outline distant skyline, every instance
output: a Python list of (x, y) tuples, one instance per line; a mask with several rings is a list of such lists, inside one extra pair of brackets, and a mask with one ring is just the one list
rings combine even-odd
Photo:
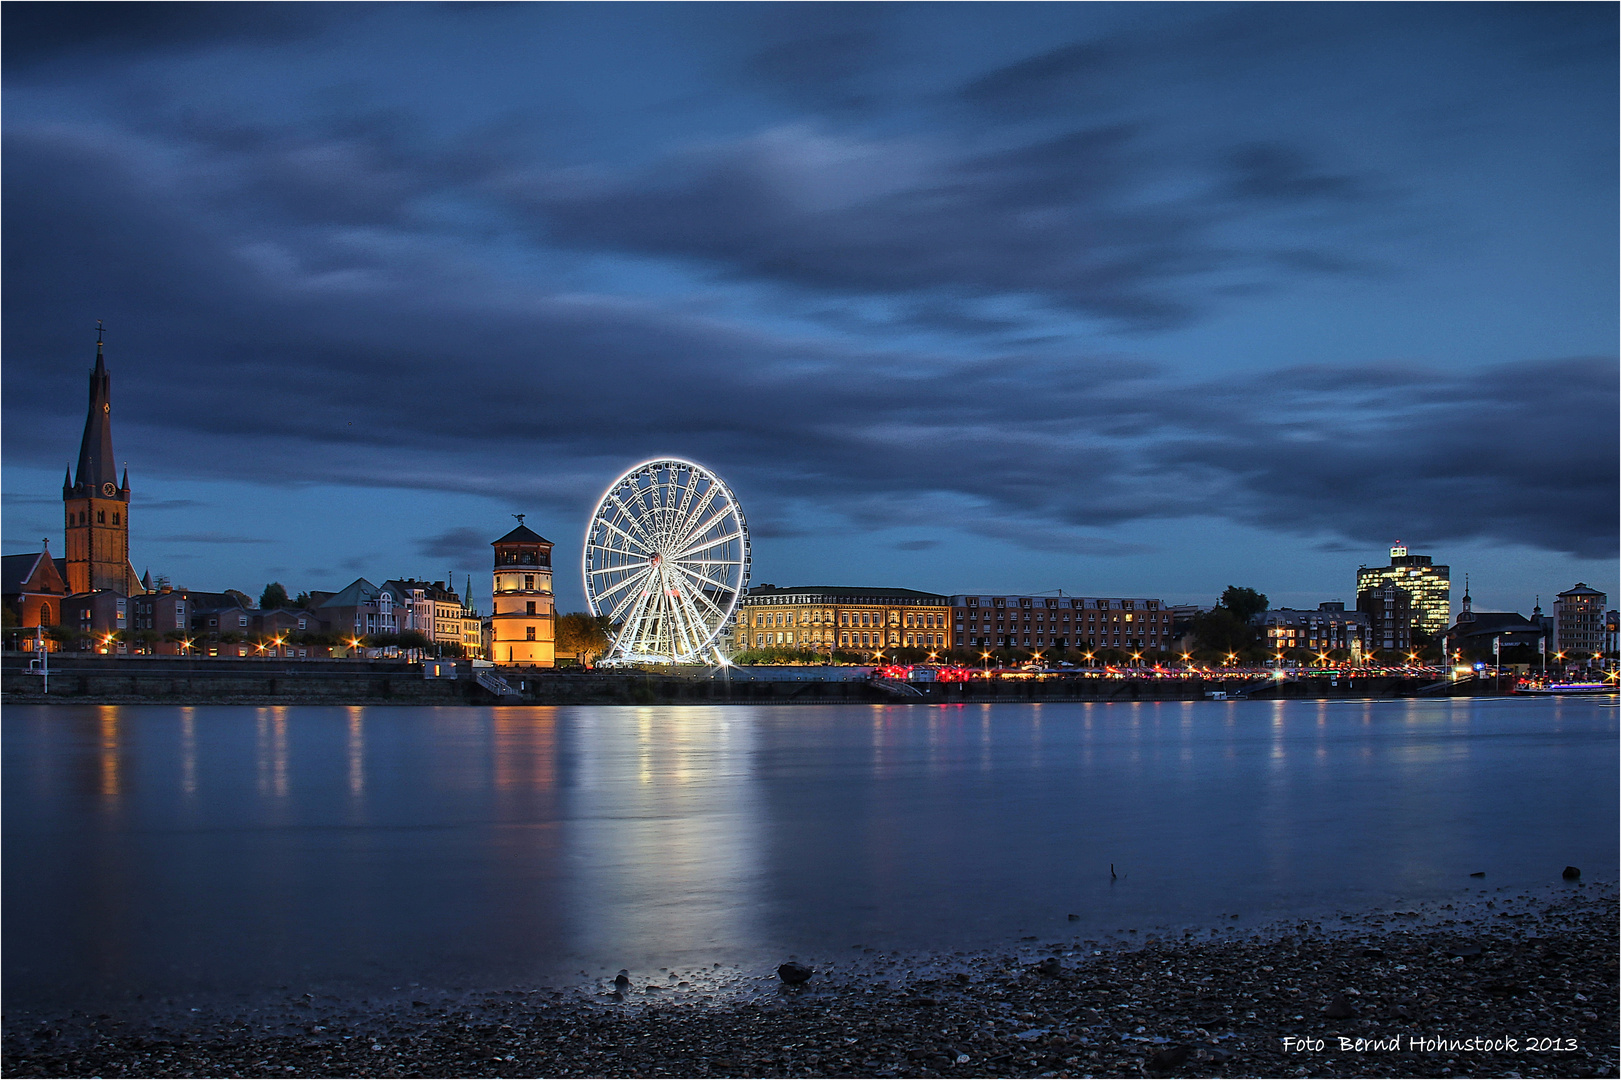
[(836, 4), (259, 5), (7, 4), (4, 19), (3, 543), (6, 554), (61, 545), (61, 471), (76, 458), (98, 318), (106, 321), (116, 455), (130, 465), (133, 564), (195, 589), (339, 589), (354, 578), (466, 576), (487, 610), (490, 546), (519, 513), (557, 545), (559, 609), (583, 607), (576, 563), (588, 514), (604, 487), (634, 462), (665, 453), (703, 462), (735, 490), (754, 532), (754, 583), (894, 586), (944, 592), (1143, 595), (1210, 604), (1229, 583), (1260, 588), (1278, 606), (1353, 599), (1357, 565), (1383, 565), (1395, 540), (1452, 567), (1454, 612), (1469, 573), (1477, 609), (1526, 611), (1580, 580), (1617, 598), (1617, 10), (1614, 5)]

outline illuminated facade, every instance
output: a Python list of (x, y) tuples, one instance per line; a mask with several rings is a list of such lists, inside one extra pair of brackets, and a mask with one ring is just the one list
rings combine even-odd
[(1572, 588), (1559, 594), (1555, 615), (1556, 650), (1566, 653), (1566, 659), (1585, 659), (1599, 656), (1605, 649), (1605, 607), (1607, 595), (1591, 588), (1584, 583), (1579, 583)]
[(1367, 644), (1370, 649), (1392, 649), (1405, 652), (1412, 647), (1412, 633), (1416, 608), (1412, 595), (1404, 588), (1382, 582), (1358, 593), (1357, 609), (1368, 616), (1370, 629)]
[(1357, 574), (1357, 595), (1388, 584), (1404, 589), (1411, 597), (1412, 614), (1411, 629), (1433, 636), (1441, 634), (1451, 625), (1450, 598), (1450, 566), (1433, 564), (1429, 556), (1409, 554), (1407, 548), (1398, 541), (1391, 549), (1391, 564), (1383, 567), (1360, 567)]
[(1327, 652), (1331, 650), (1349, 650), (1359, 655), (1369, 643), (1371, 622), (1368, 613), (1361, 611), (1346, 611), (1344, 602), (1325, 602), (1315, 610), (1300, 610), (1285, 608), (1265, 611), (1251, 621), (1264, 633), (1267, 649), (1274, 651), (1286, 651), (1292, 649), (1306, 649), (1316, 652)]
[(1024, 595), (998, 596), (952, 596), (954, 646), (966, 648), (1053, 648), (1159, 650), (1172, 648), (1173, 613), (1161, 600), (1146, 598), (1060, 597)]
[(494, 555), (490, 649), (488, 659), (497, 664), (548, 667), (555, 667), (555, 620), (551, 555), (553, 544), (523, 525), (521, 515), (518, 527), (492, 543)]
[(950, 609), (947, 596), (904, 589), (808, 586), (781, 589), (771, 584), (751, 588), (741, 599), (731, 627), (731, 646), (734, 651), (749, 649), (870, 652), (899, 649), (947, 649)]

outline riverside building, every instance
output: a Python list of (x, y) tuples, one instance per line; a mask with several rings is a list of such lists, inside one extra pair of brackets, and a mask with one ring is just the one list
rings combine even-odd
[(555, 667), (555, 619), (551, 556), (553, 544), (524, 525), (519, 514), (519, 526), (493, 543), (494, 560), (489, 659), (496, 664), (547, 667)]
[(1357, 573), (1357, 592), (1359, 596), (1390, 584), (1405, 590), (1411, 598), (1411, 629), (1433, 636), (1443, 633), (1451, 623), (1450, 602), (1450, 566), (1433, 564), (1430, 556), (1409, 554), (1407, 547), (1399, 541), (1390, 549), (1391, 565), (1380, 567), (1361, 566)]
[(952, 645), (963, 648), (1106, 648), (1163, 650), (1171, 647), (1173, 614), (1161, 600), (1146, 598), (1060, 597), (1028, 595), (955, 595), (950, 598), (953, 616)]
[(1347, 611), (1342, 601), (1323, 602), (1316, 610), (1282, 608), (1266, 611), (1254, 617), (1252, 623), (1264, 634), (1265, 643), (1270, 650), (1282, 652), (1292, 649), (1306, 649), (1320, 654), (1335, 650), (1347, 650), (1358, 660), (1370, 641), (1370, 615), (1363, 611)]
[(1591, 588), (1584, 583), (1578, 583), (1574, 587), (1559, 594), (1555, 614), (1556, 649), (1570, 660), (1600, 657), (1605, 649), (1605, 609), (1607, 595)]
[(815, 651), (875, 651), (900, 648), (943, 649), (948, 646), (950, 607), (946, 596), (906, 589), (839, 586), (799, 586), (785, 589), (767, 583), (750, 589), (740, 600), (733, 622), (731, 641), (733, 650), (776, 648)]
[(1406, 589), (1387, 582), (1378, 584), (1358, 593), (1357, 609), (1366, 614), (1370, 625), (1369, 648), (1406, 651), (1411, 648), (1415, 613), (1417, 609), (1413, 596)]

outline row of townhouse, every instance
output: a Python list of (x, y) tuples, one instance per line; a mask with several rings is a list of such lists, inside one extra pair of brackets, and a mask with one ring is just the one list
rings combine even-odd
[[(62, 600), (62, 622), (85, 632), (84, 647), (105, 651), (112, 647), (111, 631), (136, 631), (137, 635), (123, 634), (125, 641), (146, 639), (155, 654), (187, 652), (215, 656), (274, 656), (290, 658), (348, 655), (362, 647), (361, 639), (416, 631), (435, 647), (458, 645), (464, 655), (478, 659), (485, 655), (485, 621), (445, 583), (392, 578), (378, 586), (360, 577), (339, 592), (311, 592), (307, 608), (258, 609), (243, 605), (239, 594), (205, 592), (164, 585), (150, 592), (122, 598), (108, 590)], [(307, 640), (317, 634), (337, 639), (329, 644)]]

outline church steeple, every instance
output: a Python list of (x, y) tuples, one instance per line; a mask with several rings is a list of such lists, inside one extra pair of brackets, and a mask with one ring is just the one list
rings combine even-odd
[(110, 411), (110, 377), (105, 365), (103, 351), (103, 329), (98, 319), (95, 366), (89, 377), (89, 406), (80, 449), (77, 475), (73, 485), (81, 494), (111, 496), (106, 486), (110, 484), (117, 490), (116, 467), (112, 445)]
[(66, 531), (65, 580), (72, 595), (107, 589), (126, 597), (141, 588), (129, 561), (129, 498), (127, 464), (122, 481), (118, 479), (111, 438), (110, 376), (105, 365), (102, 327), (98, 320), (95, 366), (90, 374), (88, 411), (83, 433), (76, 476), (70, 471), (65, 479), (63, 495)]

